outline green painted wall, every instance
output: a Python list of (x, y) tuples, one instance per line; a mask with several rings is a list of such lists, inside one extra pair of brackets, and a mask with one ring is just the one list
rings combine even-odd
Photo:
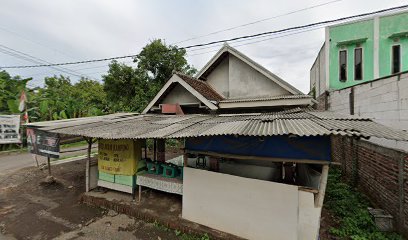
[[(335, 26), (329, 28), (329, 35), (330, 39), (329, 50), (329, 85), (330, 89), (339, 89), (347, 87), (366, 81), (373, 80), (373, 72), (374, 62), (373, 64), (374, 35), (373, 20), (368, 20), (366, 21), (356, 22), (351, 24)], [(359, 45), (363, 48), (363, 80), (354, 80), (354, 49), (356, 48), (356, 44), (352, 44), (343, 46), (337, 46), (338, 41), (339, 42), (357, 39), (361, 39), (362, 38), (367, 38), (367, 40)], [(347, 52), (347, 81), (343, 82), (339, 82), (339, 51), (346, 48)]]
[(401, 14), (381, 17), (379, 23), (380, 34), (379, 35), (379, 71), (380, 77), (386, 76), (391, 74), (391, 50), (393, 45), (397, 44), (401, 44), (401, 71), (405, 71), (408, 70), (408, 38), (404, 37), (399, 39), (390, 39), (389, 36), (395, 33), (404, 32), (408, 32), (408, 13), (403, 13)]

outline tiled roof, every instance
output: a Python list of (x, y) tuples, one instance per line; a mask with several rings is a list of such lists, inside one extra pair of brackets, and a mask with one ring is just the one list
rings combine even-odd
[(209, 100), (216, 101), (220, 101), (224, 99), (220, 94), (207, 83), (203, 81), (180, 73), (176, 73), (177, 77), (178, 76), (187, 83), (193, 88), (207, 99)]
[(134, 139), (157, 138), (191, 138), (209, 136), (225, 135), (246, 136), (265, 136), (286, 135), (309, 136), (322, 136), (335, 135), (352, 136), (365, 138), (374, 137), (396, 140), (408, 141), (408, 133), (403, 131), (390, 128), (372, 121), (366, 118), (362, 118), (330, 112), (322, 112), (302, 109), (298, 108), (287, 111), (249, 114), (226, 114), (212, 115), (194, 114), (181, 116), (171, 115), (147, 114), (109, 117), (109, 116), (93, 118), (89, 121), (83, 119), (60, 122), (46, 122), (29, 124), (29, 127), (37, 127), (45, 131), (71, 135), (108, 139)]

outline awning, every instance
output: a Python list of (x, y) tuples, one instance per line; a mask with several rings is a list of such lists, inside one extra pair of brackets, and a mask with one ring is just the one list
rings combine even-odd
[(246, 114), (218, 114), (214, 115), (194, 114), (181, 116), (175, 115), (145, 114), (118, 114), (96, 117), (35, 123), (28, 124), (28, 128), (38, 128), (42, 130), (56, 133), (79, 136), (106, 139), (143, 139), (156, 138), (160, 139), (181, 138), (194, 138), (198, 137), (230, 135), (241, 136), (280, 136), (285, 135), (308, 136), (326, 136), (333, 135), (352, 136), (366, 138), (373, 137), (384, 138), (394, 140), (408, 141), (408, 132), (391, 128), (375, 122), (369, 119), (356, 116), (345, 115), (327, 111), (322, 112), (297, 108), (292, 110), (277, 112)]

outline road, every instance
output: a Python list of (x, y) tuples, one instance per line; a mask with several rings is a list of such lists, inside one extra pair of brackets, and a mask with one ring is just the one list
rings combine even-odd
[[(0, 153), (0, 176), (10, 173), (25, 167), (36, 166), (36, 162), (34, 157), (35, 156), (29, 153), (20, 153), (16, 152), (10, 153)], [(87, 154), (87, 150), (80, 150), (82, 151), (77, 151), (65, 153), (62, 153), (60, 157), (64, 158), (65, 157), (83, 155)], [(85, 146), (81, 146), (69, 148), (65, 148), (60, 151), (70, 151), (82, 149), (87, 148), (86, 144)], [(46, 163), (47, 161), (47, 157), (37, 156), (37, 161), (38, 159), (39, 164)]]

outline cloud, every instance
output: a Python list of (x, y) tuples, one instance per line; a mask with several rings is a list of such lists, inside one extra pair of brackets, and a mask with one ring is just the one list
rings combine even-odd
[[(52, 62), (60, 62), (107, 57), (139, 52), (141, 48), (151, 40), (157, 38), (162, 38), (171, 43), (223, 29), (290, 12), (328, 1), (329, 0), (293, 0), (284, 2), (265, 0), (240, 1), (232, 0), (201, 0), (147, 1), (125, 0), (118, 1), (104, 0), (61, 0), (57, 1), (41, 0), (34, 1), (22, 0), (3, 1), (0, 10), (0, 43), (12, 48)], [(324, 40), (324, 30), (319, 30), (237, 47), (241, 51), (304, 92), (309, 91), (309, 70)], [(372, 0), (368, 6), (364, 1), (343, 0), (328, 5), (277, 18), (240, 28), (178, 44), (182, 46), (268, 31), (361, 13), (404, 4), (403, 0), (392, 0), (386, 1)], [(10, 74), (28, 76), (34, 75), (35, 82), (41, 82), (44, 76), (61, 73), (49, 68), (38, 69), (10, 70)], [(207, 49), (190, 53), (188, 60), (199, 69), (212, 57), (215, 52), (198, 55), (194, 54), (217, 50), (217, 48)], [(97, 79), (107, 68), (100, 67), (105, 63), (93, 64), (66, 67), (73, 69), (92, 68), (78, 71), (86, 73)], [(15, 65), (29, 64), (29, 62), (0, 54), (0, 65)], [(249, 42), (231, 43), (232, 46)], [(79, 78), (71, 76), (74, 81)]]

